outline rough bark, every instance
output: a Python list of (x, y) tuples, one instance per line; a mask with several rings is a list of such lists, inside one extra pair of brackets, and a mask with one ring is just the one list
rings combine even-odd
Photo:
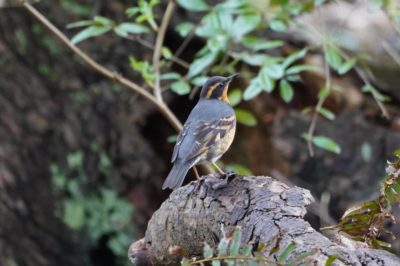
[(346, 241), (334, 241), (330, 240), (315, 230), (303, 218), (306, 213), (306, 207), (314, 201), (309, 191), (298, 187), (290, 187), (270, 177), (260, 176), (236, 176), (225, 186), (218, 188), (212, 187), (222, 182), (211, 175), (205, 177), (204, 182), (196, 191), (196, 183), (191, 183), (173, 192), (170, 196), (154, 214), (149, 222), (145, 238), (133, 243), (129, 251), (130, 260), (138, 265), (177, 265), (180, 259), (179, 255), (169, 255), (169, 247), (176, 245), (181, 247), (191, 256), (201, 256), (203, 240), (215, 248), (223, 235), (221, 227), (227, 232), (237, 226), (242, 227), (242, 244), (246, 244), (258, 242), (267, 245), (263, 251), (264, 255), (268, 256), (273, 248), (279, 248), (274, 254), (280, 254), (290, 242), (294, 242), (296, 247), (290, 256), (294, 258), (300, 254), (313, 251), (314, 253), (307, 258), (307, 265), (324, 265), (329, 256), (337, 255), (339, 259), (334, 262), (338, 265), (400, 265), (400, 259), (394, 255), (385, 251), (371, 249), (353, 243), (349, 240), (347, 245), (342, 244)]

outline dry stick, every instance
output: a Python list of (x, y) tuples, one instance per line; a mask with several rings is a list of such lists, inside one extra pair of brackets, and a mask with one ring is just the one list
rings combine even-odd
[(75, 45), (71, 43), (69, 39), (34, 7), (26, 1), (22, 1), (24, 7), (51, 32), (61, 40), (64, 45), (65, 45), (81, 58), (84, 62), (103, 75), (119, 83), (136, 92), (154, 104), (157, 108), (177, 131), (182, 130), (182, 125), (176, 117), (164, 102), (160, 101), (144, 89), (137, 84), (125, 78), (121, 75), (106, 68), (99, 64), (95, 61), (79, 48)]
[(153, 67), (155, 71), (154, 91), (154, 95), (155, 95), (158, 101), (163, 102), (161, 91), (160, 82), (160, 61), (161, 51), (163, 44), (165, 36), (166, 31), (168, 27), (173, 11), (176, 4), (174, 0), (170, 0), (167, 7), (165, 12), (157, 35), (153, 57)]

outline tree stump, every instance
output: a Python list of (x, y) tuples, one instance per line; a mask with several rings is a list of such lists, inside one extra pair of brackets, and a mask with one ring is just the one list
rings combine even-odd
[(264, 255), (269, 256), (272, 249), (278, 249), (274, 254), (279, 254), (291, 243), (295, 243), (295, 248), (290, 256), (296, 257), (309, 251), (311, 255), (307, 258), (307, 265), (324, 265), (329, 256), (338, 256), (333, 265), (400, 265), (400, 259), (391, 253), (381, 250), (370, 249), (351, 240), (343, 241), (331, 240), (315, 230), (303, 218), (306, 213), (306, 207), (314, 201), (310, 191), (297, 187), (290, 187), (270, 177), (262, 176), (247, 176), (235, 175), (226, 185), (221, 185), (221, 180), (212, 175), (204, 176), (202, 184), (196, 190), (196, 183), (193, 182), (172, 192), (170, 196), (153, 215), (150, 221), (144, 238), (132, 244), (128, 253), (130, 260), (137, 265), (178, 265), (181, 259), (180, 255), (170, 255), (169, 248), (175, 245), (183, 248), (189, 257), (202, 257), (203, 242), (205, 241), (215, 249), (223, 235), (223, 231), (227, 232), (237, 226), (241, 226), (242, 234), (242, 245), (259, 242), (265, 244), (263, 251)]

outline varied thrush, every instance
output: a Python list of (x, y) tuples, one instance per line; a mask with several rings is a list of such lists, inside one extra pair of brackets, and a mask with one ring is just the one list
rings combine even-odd
[(228, 88), (230, 83), (238, 74), (227, 77), (215, 76), (208, 79), (201, 90), (200, 97), (198, 102), (191, 112), (180, 133), (179, 133), (172, 157), (173, 166), (162, 187), (164, 189), (168, 188), (175, 189), (181, 186), (189, 169), (193, 167), (198, 179), (199, 177), (195, 165), (212, 163), (221, 174), (225, 174), (215, 163), (229, 148), (234, 138), (236, 127), (236, 119), (234, 111), (229, 102), (227, 94)]

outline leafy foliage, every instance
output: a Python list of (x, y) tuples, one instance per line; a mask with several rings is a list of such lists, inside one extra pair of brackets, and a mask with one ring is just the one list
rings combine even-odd
[[(184, 256), (181, 262), (181, 266), (198, 265), (203, 265), (210, 263), (214, 266), (226, 265), (230, 266), (237, 265), (251, 265), (249, 266), (266, 265), (277, 266), (286, 265), (290, 266), (301, 265), (304, 259), (314, 254), (314, 252), (305, 253), (294, 255), (293, 253), (296, 247), (294, 243), (290, 243), (278, 254), (274, 254), (276, 251), (270, 253), (271, 257), (267, 257), (262, 253), (265, 245), (260, 243), (256, 246), (248, 245), (241, 247), (242, 236), (241, 233), (241, 229), (238, 227), (232, 232), (230, 236), (223, 237), (218, 244), (216, 252), (213, 249), (208, 243), (203, 243), (203, 258), (199, 259), (195, 258), (191, 259), (185, 257), (185, 252), (180, 248), (180, 254)], [(275, 259), (271, 256), (275, 255)]]
[[(131, 220), (133, 213), (132, 205), (127, 201), (119, 196), (114, 190), (105, 186), (91, 190), (89, 181), (84, 169), (84, 155), (82, 151), (77, 151), (68, 155), (67, 160), (68, 170), (64, 171), (56, 164), (52, 164), (50, 170), (55, 191), (62, 199), (58, 206), (57, 213), (58, 217), (71, 229), (80, 232), (81, 241), (88, 242), (88, 248), (94, 248), (96, 244), (103, 237), (107, 237), (107, 243), (108, 247), (115, 255), (118, 259), (118, 265), (128, 265), (126, 259), (126, 250), (131, 241), (130, 236), (135, 232)], [(108, 156), (94, 144), (93, 149), (98, 154), (99, 160), (98, 168), (101, 173), (108, 175), (111, 164)]]
[[(259, 1), (225, 0), (211, 7), (205, 0), (196, 0), (192, 1), (178, 0), (178, 5), (189, 12), (195, 12), (202, 16), (199, 22), (185, 21), (177, 25), (175, 29), (179, 35), (185, 38), (182, 45), (176, 52), (181, 53), (194, 35), (204, 40), (204, 45), (197, 53), (191, 63), (182, 62), (167, 46), (162, 48), (161, 72), (165, 70), (170, 78), (163, 77), (164, 87), (179, 95), (188, 95), (191, 91), (191, 85), (202, 86), (209, 75), (226, 75), (236, 73), (240, 64), (240, 72), (249, 82), (239, 99), (237, 90), (234, 105), (240, 104), (242, 100), (248, 101), (263, 93), (272, 93), (277, 89), (282, 100), (286, 103), (291, 103), (296, 94), (295, 83), (302, 81), (302, 72), (309, 71), (322, 71), (318, 67), (304, 63), (304, 58), (308, 52), (308, 48), (301, 49), (287, 53), (282, 49), (284, 42), (264, 37), (262, 33), (267, 29), (279, 32), (286, 32), (289, 26), (299, 27), (294, 18), (310, 11), (330, 1)], [(124, 38), (141, 39), (140, 35), (150, 33), (148, 26), (154, 31), (158, 30), (154, 8), (161, 2), (158, 0), (139, 0), (136, 5), (127, 9), (126, 13), (129, 18), (134, 18), (134, 22), (124, 22), (119, 24), (107, 18), (98, 16), (91, 20), (85, 20), (70, 24), (69, 28), (84, 27), (84, 29), (72, 38), (73, 43), (77, 43), (92, 37), (111, 31)], [(358, 65), (358, 59), (347, 55), (341, 48), (339, 42), (333, 37), (322, 36), (322, 43), (320, 48), (328, 65), (339, 75), (344, 75)], [(152, 90), (155, 76), (152, 63), (146, 58), (129, 58), (133, 70), (139, 72), (148, 87)], [(316, 146), (335, 153), (340, 153), (340, 148), (336, 142), (324, 136), (315, 136), (311, 134), (307, 139)], [(249, 126), (256, 126), (256, 121), (248, 110), (236, 109), (239, 123)], [(321, 105), (314, 107), (309, 107), (307, 113), (318, 114), (329, 120), (335, 120), (335, 114)], [(389, 99), (367, 82), (361, 91), (371, 94), (374, 99), (380, 103)], [(186, 73), (171, 72), (169, 68), (173, 62), (178, 62), (187, 69)], [(330, 94), (331, 89), (330, 85), (320, 90), (326, 93), (318, 96), (319, 101), (323, 103)], [(378, 4), (386, 8), (387, 2)]]
[(398, 158), (394, 163), (388, 162), (387, 169), (386, 167), (387, 176), (381, 187), (381, 191), (379, 197), (374, 200), (370, 200), (357, 205), (347, 210), (343, 215), (338, 225), (327, 227), (322, 229), (333, 229), (344, 232), (351, 236), (355, 240), (362, 241), (374, 248), (383, 248), (390, 251), (391, 249), (389, 244), (379, 240), (378, 238), (382, 234), (386, 233), (395, 238), (393, 234), (385, 229), (385, 223), (388, 221), (394, 221), (394, 217), (391, 213), (391, 204), (400, 204), (400, 154), (399, 150), (394, 154)]

